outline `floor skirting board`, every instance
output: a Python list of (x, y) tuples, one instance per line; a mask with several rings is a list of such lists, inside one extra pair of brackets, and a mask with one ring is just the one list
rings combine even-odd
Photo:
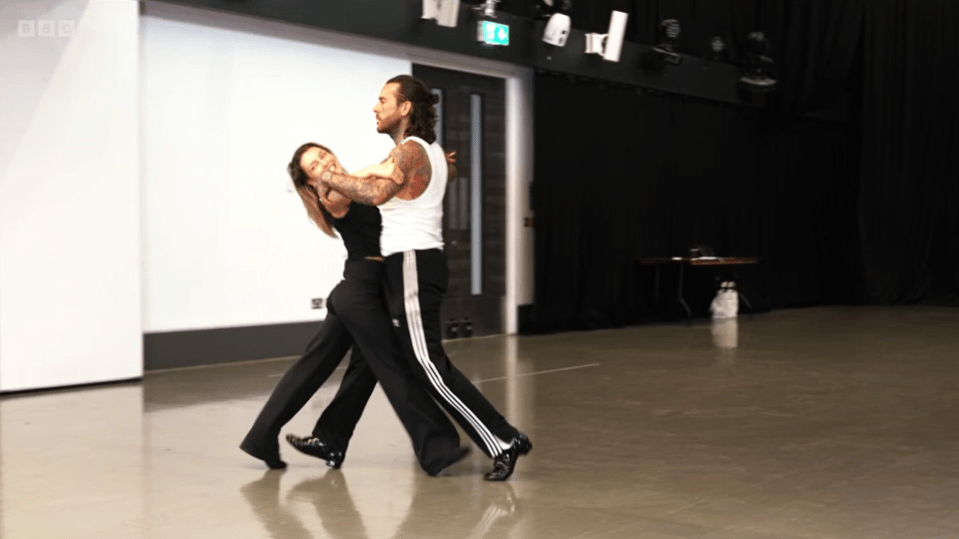
[(190, 367), (301, 355), (310, 340), (320, 328), (322, 320), (297, 323), (154, 333), (144, 334), (144, 371), (150, 371), (164, 369)]

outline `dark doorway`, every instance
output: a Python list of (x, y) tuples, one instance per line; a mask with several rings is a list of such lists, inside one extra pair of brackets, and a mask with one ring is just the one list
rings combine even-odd
[(423, 80), (440, 99), (438, 105), (437, 139), (447, 152), (456, 151), (457, 180), (447, 186), (444, 208), (444, 249), (448, 260), (450, 277), (449, 288), (443, 308), (444, 334), (446, 338), (499, 334), (504, 332), (505, 275), (505, 171), (505, 81), (501, 79), (414, 64), (413, 75)]

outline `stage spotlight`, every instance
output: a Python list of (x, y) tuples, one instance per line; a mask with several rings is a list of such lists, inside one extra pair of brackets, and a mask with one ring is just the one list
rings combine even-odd
[(459, 0), (423, 0), (423, 19), (436, 19), (438, 26), (451, 27), (455, 27), (457, 24), (459, 9)]
[(675, 19), (668, 19), (661, 22), (659, 28), (659, 46), (671, 51), (678, 43), (681, 32), (681, 27), (679, 21)]
[(725, 57), (726, 43), (720, 36), (714, 36), (710, 42), (710, 48), (711, 52), (709, 59), (713, 61), (723, 61)]
[(681, 27), (679, 21), (675, 19), (668, 19), (661, 22), (659, 26), (659, 43), (651, 49), (656, 58), (648, 59), (647, 63), (655, 68), (663, 63), (678, 65), (682, 63), (683, 58), (678, 54), (674, 50), (678, 42), (681, 32)]
[(489, 18), (496, 18), (496, 6), (500, 0), (485, 0), (485, 1), (472, 9), (482, 16)]
[(561, 13), (554, 13), (550, 18), (544, 31), (543, 41), (549, 44), (560, 47), (565, 46), (568, 35), (570, 31), (571, 23), (570, 17)]
[(537, 16), (548, 16), (558, 11), (570, 11), (572, 4), (572, 0), (536, 0), (534, 9)]
[(747, 44), (750, 51), (755, 54), (768, 54), (769, 50), (769, 43), (762, 31), (753, 31), (747, 37)]
[(766, 93), (774, 90), (778, 82), (770, 75), (774, 62), (769, 56), (769, 43), (764, 34), (758, 31), (749, 33), (747, 40), (747, 51), (744, 55), (742, 67), (745, 74), (739, 79), (739, 89), (751, 93)]
[(608, 32), (607, 34), (586, 33), (586, 53), (591, 54), (601, 54), (605, 60), (615, 62), (619, 61), (625, 33), (626, 23), (628, 19), (628, 14), (620, 11), (612, 11)]
[(560, 47), (565, 46), (571, 27), (571, 20), (569, 16), (560, 12), (570, 10), (572, 5), (572, 0), (534, 0), (533, 17), (536, 20), (543, 20), (548, 19), (542, 40), (548, 44)]

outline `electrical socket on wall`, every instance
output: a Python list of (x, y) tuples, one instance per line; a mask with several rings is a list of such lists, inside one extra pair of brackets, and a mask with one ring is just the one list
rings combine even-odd
[(323, 309), (324, 307), (325, 300), (322, 298), (313, 298), (311, 301), (312, 309)]

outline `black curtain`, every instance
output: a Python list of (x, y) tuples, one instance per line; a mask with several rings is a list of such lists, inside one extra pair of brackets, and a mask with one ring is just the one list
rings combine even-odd
[(865, 17), (862, 106), (862, 171), (859, 201), (863, 264), (867, 270), (865, 285), (869, 302), (882, 304), (923, 301), (933, 301), (957, 304), (959, 281), (959, 129), (959, 3), (952, 0), (877, 0), (868, 4)]
[(780, 0), (761, 2), (762, 12), (756, 27), (770, 34), (772, 56), (776, 62), (776, 73), (780, 87), (771, 100), (773, 110), (786, 114), (802, 114), (827, 109), (834, 106), (851, 81), (856, 80), (852, 72), (853, 63), (860, 46), (865, 3), (861, 0), (815, 1)]
[(694, 244), (707, 244), (723, 255), (762, 256), (761, 272), (751, 281), (753, 299), (774, 307), (850, 301), (854, 271), (844, 253), (855, 241), (854, 186), (835, 178), (852, 178), (856, 164), (844, 124), (782, 118), (762, 111), (664, 95), (656, 95), (543, 74), (536, 78), (534, 203), (536, 247), (534, 326), (541, 331), (604, 327), (636, 323), (649, 314), (648, 295), (640, 292), (648, 281), (637, 274), (636, 257), (685, 255)]
[[(633, 262), (637, 256), (682, 255), (695, 243), (712, 244), (721, 254), (763, 256), (759, 293), (770, 307), (847, 303), (956, 302), (959, 295), (959, 69), (959, 3), (943, 0), (895, 0), (826, 2), (722, 0), (636, 2), (635, 20), (686, 16), (703, 33), (714, 17), (733, 33), (759, 27), (771, 37), (779, 65), (780, 88), (765, 111), (734, 107), (541, 74), (536, 79), (535, 144), (536, 277), (534, 316), (537, 330), (601, 327), (631, 323), (641, 319), (645, 308)], [(851, 106), (851, 116), (836, 122), (816, 121), (802, 115), (832, 106), (845, 93)]]

